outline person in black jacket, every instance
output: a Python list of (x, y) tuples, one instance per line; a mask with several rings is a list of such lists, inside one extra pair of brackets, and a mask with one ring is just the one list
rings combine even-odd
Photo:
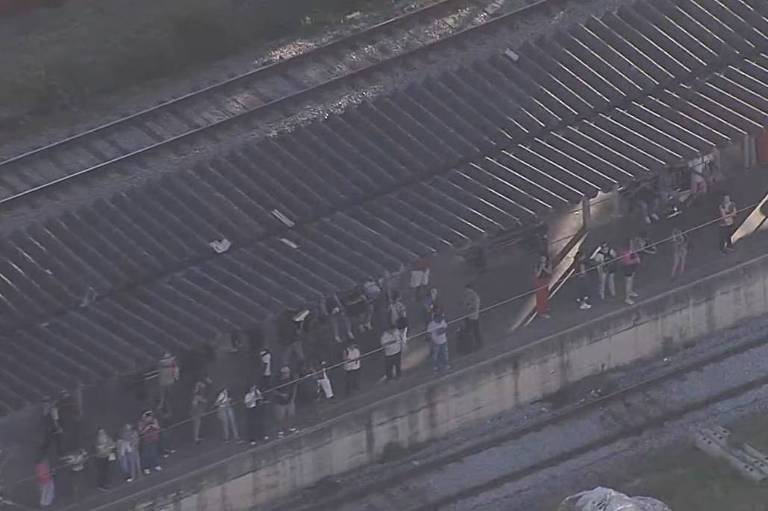
[(295, 414), (296, 384), (293, 380), (290, 368), (285, 366), (280, 369), (280, 375), (275, 388), (272, 399), (275, 406), (275, 419), (279, 427), (278, 434), (278, 438), (282, 438), (287, 430), (290, 434), (298, 430), (290, 425)]

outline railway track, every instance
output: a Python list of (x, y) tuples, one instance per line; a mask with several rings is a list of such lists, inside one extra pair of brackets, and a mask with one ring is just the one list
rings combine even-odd
[[(530, 477), (621, 441), (644, 434), (672, 421), (678, 420), (768, 385), (765, 371), (753, 366), (740, 378), (725, 378), (717, 371), (725, 371), (726, 363), (750, 359), (765, 360), (767, 350), (764, 338), (758, 338), (692, 359), (681, 366), (665, 369), (643, 380), (610, 393), (569, 406), (517, 428), (479, 439), (429, 459), (411, 463), (406, 459), (395, 472), (386, 477), (372, 478), (365, 484), (353, 480), (340, 486), (351, 489), (326, 498), (307, 498), (311, 503), (301, 506), (292, 501), (287, 507), (303, 511), (366, 509), (372, 511), (397, 508), (406, 511), (428, 511), (447, 509), (463, 509), (461, 504), (490, 493), (514, 496), (514, 487)], [(669, 399), (674, 385), (686, 384), (693, 388), (703, 387), (700, 383), (713, 375), (729, 383), (720, 388), (701, 392), (686, 400)], [(546, 449), (532, 455), (525, 446), (548, 445), (555, 437), (560, 448)], [(488, 470), (487, 466), (504, 466), (503, 470)], [(566, 440), (569, 436), (578, 438)]]
[(202, 138), (220, 139), (231, 133), (251, 130), (270, 115), (279, 116), (313, 94), (319, 93), (342, 82), (363, 79), (388, 64), (401, 61), (438, 44), (453, 41), (460, 44), (463, 36), (487, 26), (499, 26), (523, 13), (539, 9), (544, 3), (553, 4), (559, 0), (540, 0), (522, 9), (451, 35), (442, 17), (458, 12), (470, 5), (469, 0), (439, 0), (434, 3), (383, 22), (342, 39), (336, 40), (307, 52), (254, 70), (75, 135), (15, 156), (0, 162), (0, 206), (6, 206), (16, 201), (106, 169), (111, 166), (161, 151), (175, 151), (182, 144), (194, 144)]

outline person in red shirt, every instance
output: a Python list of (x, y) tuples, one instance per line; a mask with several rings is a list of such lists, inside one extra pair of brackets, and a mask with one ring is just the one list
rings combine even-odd
[(145, 474), (149, 475), (151, 467), (157, 471), (161, 471), (159, 459), (160, 426), (152, 411), (148, 410), (143, 414), (138, 426), (141, 445), (141, 460)]
[(52, 476), (49, 463), (47, 458), (42, 457), (35, 466), (36, 477), (40, 493), (40, 507), (49, 507), (53, 502), (55, 493), (53, 476)]

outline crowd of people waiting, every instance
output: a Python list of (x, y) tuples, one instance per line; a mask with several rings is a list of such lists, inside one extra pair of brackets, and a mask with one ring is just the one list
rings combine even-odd
[[(211, 348), (198, 350), (181, 365), (170, 352), (161, 357), (153, 374), (157, 391), (152, 393), (152, 405), (146, 408), (135, 423), (126, 423), (113, 435), (99, 427), (92, 443), (81, 441), (82, 395), (63, 392), (58, 399), (46, 399), (43, 405), (44, 434), (36, 469), (42, 507), (50, 505), (54, 499), (54, 479), (49, 459), (62, 461), (71, 478), (71, 494), (78, 499), (87, 464), (92, 464), (97, 488), (107, 489), (117, 471), (127, 483), (162, 470), (162, 460), (174, 453), (171, 436), (178, 434), (173, 421), (179, 397), (175, 390), (183, 372), (192, 389), (187, 408), (194, 443), (202, 443), (206, 416), (215, 415), (219, 422), (221, 438), (225, 443), (249, 441), (252, 445), (298, 431), (295, 416), (296, 404), (310, 406), (318, 400), (336, 398), (328, 367), (339, 367), (343, 374), (345, 396), (360, 390), (363, 355), (356, 336), (378, 329), (383, 362), (380, 381), (387, 382), (401, 377), (403, 354), (409, 342), (409, 327), (429, 342), (432, 368), (436, 374), (450, 369), (447, 323), (438, 290), (430, 285), (430, 264), (423, 258), (410, 271), (408, 303), (387, 277), (368, 280), (350, 293), (326, 295), (317, 308), (288, 311), (279, 319), (277, 336), (283, 346), (274, 357), (258, 331), (241, 333), (232, 337), (232, 350), (248, 350), (256, 360), (257, 373), (242, 396), (225, 387), (215, 388), (204, 366), (212, 356)], [(570, 271), (579, 310), (590, 310), (595, 297), (604, 300), (618, 296), (630, 306), (638, 295), (635, 289), (635, 278), (644, 258), (656, 254), (656, 244), (643, 229), (617, 246), (606, 241), (587, 252), (583, 246), (575, 253)], [(627, 191), (626, 203), (647, 225), (677, 216), (686, 202), (705, 195), (713, 183), (693, 175), (690, 194), (682, 198), (650, 179)], [(483, 344), (480, 322), (481, 299), (473, 284), (467, 284), (461, 297), (462, 315), (457, 337), (458, 349), (466, 353), (480, 348)], [(534, 268), (535, 310), (540, 318), (550, 318), (549, 296), (554, 265), (544, 243)], [(718, 209), (719, 248), (725, 252), (733, 250), (732, 237), (738, 210), (727, 194), (723, 194)], [(671, 279), (684, 272), (691, 243), (687, 233), (675, 226), (668, 237), (672, 248)], [(617, 274), (623, 288), (617, 290)], [(324, 329), (329, 335), (315, 335)], [(326, 322), (328, 329), (317, 328)]]
[[(381, 379), (384, 383), (401, 377), (402, 358), (409, 341), (409, 330), (415, 324), (430, 346), (432, 366), (436, 374), (450, 369), (448, 346), (448, 326), (437, 289), (430, 287), (430, 263), (425, 258), (411, 271), (408, 305), (401, 292), (390, 288), (387, 278), (366, 280), (355, 293), (329, 294), (315, 310), (287, 311), (278, 323), (278, 336), (283, 347), (274, 354), (265, 344), (259, 331), (243, 332), (232, 337), (232, 350), (249, 352), (255, 360), (255, 376), (243, 395), (225, 387), (215, 388), (206, 368), (214, 354), (210, 347), (203, 347), (184, 357), (181, 364), (172, 353), (165, 353), (151, 373), (142, 379), (140, 401), (150, 403), (135, 421), (124, 424), (113, 434), (99, 427), (92, 441), (83, 438), (82, 397), (63, 392), (57, 399), (46, 398), (43, 404), (43, 435), (36, 468), (41, 507), (50, 506), (54, 499), (54, 475), (66, 475), (71, 498), (78, 499), (90, 472), (97, 488), (107, 490), (118, 476), (128, 483), (162, 470), (163, 459), (175, 453), (173, 437), (179, 434), (179, 422), (174, 420), (186, 407), (193, 443), (203, 442), (208, 415), (216, 417), (223, 442), (248, 442), (252, 445), (297, 432), (296, 406), (312, 406), (319, 400), (334, 399), (336, 395), (329, 371), (329, 364), (343, 373), (344, 395), (352, 395), (360, 389), (364, 357), (356, 336), (380, 329), (379, 344), (383, 357)], [(461, 299), (466, 315), (460, 330), (460, 350), (467, 353), (482, 346), (480, 322), (481, 299), (472, 284), (467, 284)], [(182, 378), (192, 385), (187, 408), (179, 390)], [(153, 389), (146, 392), (147, 376)], [(337, 353), (337, 357), (327, 360), (329, 353)]]

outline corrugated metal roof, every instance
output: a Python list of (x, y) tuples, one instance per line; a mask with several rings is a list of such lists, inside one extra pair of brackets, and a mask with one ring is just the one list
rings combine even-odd
[[(327, 290), (347, 288), (369, 275), (380, 274), (420, 255), (452, 247), (483, 236), (518, 227), (614, 185), (641, 178), (665, 166), (768, 125), (768, 4), (757, 0), (651, 0), (516, 49), (514, 59), (505, 54), (444, 75), (283, 136), (259, 142), (153, 184), (95, 204), (10, 237), (0, 251), (0, 322), (9, 334), (0, 358), (0, 408), (7, 412), (71, 382), (76, 374), (94, 381), (211, 336), (255, 323), (286, 307), (317, 301)], [(225, 238), (233, 244), (229, 251), (217, 255), (208, 244)]]

